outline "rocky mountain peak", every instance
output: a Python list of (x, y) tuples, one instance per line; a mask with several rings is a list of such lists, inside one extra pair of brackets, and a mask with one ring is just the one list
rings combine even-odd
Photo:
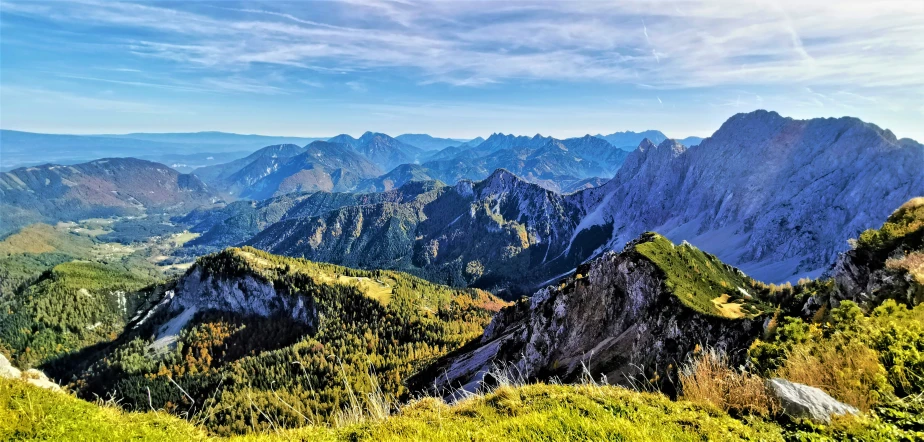
[(711, 261), (708, 268), (703, 260), (714, 259), (689, 246), (675, 246), (656, 234), (647, 234), (633, 241), (622, 253), (608, 252), (576, 269), (575, 273), (536, 292), (530, 299), (504, 309), (495, 316), (479, 342), (464, 351), (445, 358), (415, 380), (420, 385), (474, 391), (485, 378), (485, 374), (494, 366), (512, 367), (526, 379), (545, 379), (556, 377), (566, 382), (576, 379), (585, 367), (592, 373), (605, 375), (610, 382), (622, 383), (641, 375), (650, 378), (653, 373), (675, 367), (700, 345), (721, 349), (735, 349), (744, 347), (762, 332), (762, 320), (745, 317), (726, 317), (705, 313), (690, 304), (672, 279), (674, 270), (669, 263), (676, 259), (686, 262), (691, 259), (714, 272), (703, 276), (720, 289), (722, 281), (734, 292), (736, 286), (747, 283), (735, 269)]

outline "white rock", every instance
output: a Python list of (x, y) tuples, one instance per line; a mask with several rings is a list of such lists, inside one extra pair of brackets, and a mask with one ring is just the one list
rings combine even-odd
[(786, 414), (796, 418), (805, 419), (810, 419), (817, 422), (830, 423), (831, 417), (837, 415), (858, 414), (859, 410), (849, 405), (841, 403), (820, 389), (779, 378), (773, 378), (766, 381), (771, 392), (780, 402)]

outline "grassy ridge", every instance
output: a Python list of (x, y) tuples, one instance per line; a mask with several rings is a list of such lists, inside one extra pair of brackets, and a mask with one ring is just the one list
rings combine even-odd
[(767, 309), (758, 300), (763, 290), (760, 284), (733, 267), (726, 264), (713, 255), (704, 252), (685, 242), (680, 245), (674, 245), (670, 240), (656, 233), (648, 232), (642, 236), (641, 242), (635, 245), (634, 250), (658, 266), (665, 275), (667, 288), (673, 292), (681, 302), (701, 313), (733, 319), (756, 316)]

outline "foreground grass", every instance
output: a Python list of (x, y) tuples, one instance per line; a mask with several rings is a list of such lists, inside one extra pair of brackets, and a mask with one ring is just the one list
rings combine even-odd
[[(782, 440), (781, 429), (776, 425), (757, 420), (745, 424), (714, 408), (698, 406), (688, 402), (674, 402), (660, 395), (637, 393), (616, 387), (544, 385), (540, 384), (514, 388), (504, 387), (484, 396), (477, 396), (452, 406), (431, 398), (415, 401), (390, 418), (337, 428), (312, 427), (231, 438), (237, 442), (302, 440), (323, 441), (372, 440), (378, 441), (417, 440), (425, 441), (494, 440), (548, 441), (567, 440), (675, 441), (712, 440)], [(42, 390), (18, 381), (0, 380), (0, 440), (137, 440), (141, 441), (180, 440), (200, 441), (228, 440), (210, 437), (201, 428), (166, 413), (128, 413), (114, 407), (100, 406), (63, 394)]]

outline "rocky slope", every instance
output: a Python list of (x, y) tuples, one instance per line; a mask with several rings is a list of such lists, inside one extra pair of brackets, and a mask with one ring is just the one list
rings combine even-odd
[(51, 222), (98, 217), (129, 215), (141, 215), (151, 211), (174, 213), (181, 213), (212, 204), (217, 200), (216, 195), (201, 181), (193, 175), (181, 174), (161, 164), (130, 158), (108, 158), (71, 166), (47, 165), (17, 169), (0, 174), (0, 205), (3, 215), (0, 225), (0, 236), (27, 224), (37, 222)]
[(756, 278), (770, 282), (794, 280), (804, 276), (818, 276), (847, 246), (846, 240), (884, 221), (894, 207), (924, 192), (924, 147), (910, 140), (899, 140), (890, 132), (853, 118), (800, 120), (782, 117), (774, 112), (758, 111), (732, 117), (712, 136), (691, 150), (669, 139), (657, 146), (645, 141), (628, 158), (613, 180), (605, 185), (573, 195), (574, 202), (583, 206), (587, 214), (577, 230), (603, 227), (609, 237), (606, 249), (617, 249), (642, 232), (654, 229), (675, 241), (687, 240), (739, 267)]
[(864, 231), (855, 243), (855, 248), (839, 256), (834, 266), (827, 273), (835, 282), (833, 292), (828, 296), (816, 300), (811, 304), (818, 305), (826, 302), (835, 305), (844, 300), (849, 300), (869, 309), (881, 304), (885, 299), (893, 299), (910, 307), (924, 301), (924, 197), (918, 197), (904, 204), (891, 215), (880, 229)]
[[(627, 383), (661, 378), (656, 386), (669, 389), (672, 372), (695, 350), (707, 346), (743, 357), (739, 351), (763, 331), (761, 318), (750, 315), (730, 318), (718, 312), (726, 307), (739, 309), (757, 302), (763, 290), (753, 281), (740, 275), (738, 270), (717, 263), (700, 269), (705, 289), (695, 296), (713, 299), (717, 310), (703, 310), (672, 284), (670, 275), (677, 270), (652, 257), (649, 248), (655, 245), (665, 254), (686, 260), (684, 253), (708, 257), (690, 246), (675, 246), (657, 235), (648, 234), (631, 243), (620, 254), (609, 252), (578, 268), (575, 274), (538, 291), (529, 299), (502, 310), (492, 321), (481, 338), (429, 368), (415, 380), (417, 387), (434, 387), (437, 391), (476, 390), (482, 382), (492, 383), (485, 375), (498, 367), (527, 380), (557, 378), (565, 382), (573, 381), (586, 372), (597, 378), (602, 374), (612, 383)], [(729, 295), (737, 297), (729, 302)]]

